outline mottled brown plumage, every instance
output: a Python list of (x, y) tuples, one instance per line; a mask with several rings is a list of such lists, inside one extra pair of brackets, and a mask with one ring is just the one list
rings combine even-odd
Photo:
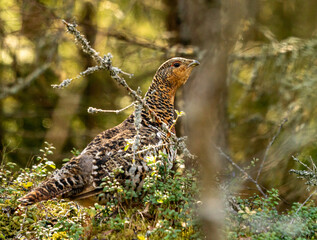
[[(78, 201), (83, 204), (106, 201), (98, 196), (102, 191), (100, 185), (104, 177), (114, 178), (126, 187), (125, 185), (128, 181), (130, 186), (137, 190), (141, 188), (146, 175), (150, 170), (145, 160), (147, 156), (153, 154), (153, 151), (143, 151), (135, 156), (131, 147), (126, 150), (127, 141), (135, 139), (137, 133), (134, 122), (135, 117), (132, 113), (125, 121), (113, 128), (106, 130), (95, 137), (81, 153), (79, 156), (74, 157), (60, 169), (53, 172), (51, 176), (39, 186), (23, 197), (19, 199), (21, 205), (30, 205), (40, 201), (59, 197), (72, 199)], [(142, 150), (151, 145), (163, 146), (155, 151), (161, 150), (168, 155), (168, 161), (171, 166), (176, 155), (176, 150), (166, 144), (169, 142), (169, 136), (160, 130), (163, 123), (169, 128), (173, 128), (174, 112), (174, 98), (177, 89), (186, 82), (194, 66), (199, 64), (196, 60), (192, 60), (183, 58), (172, 58), (161, 65), (157, 71), (154, 77), (151, 85), (145, 96), (145, 102), (158, 118), (155, 119), (143, 108), (141, 112), (141, 121), (139, 133), (140, 139), (138, 150)], [(115, 171), (120, 168), (122, 171)]]

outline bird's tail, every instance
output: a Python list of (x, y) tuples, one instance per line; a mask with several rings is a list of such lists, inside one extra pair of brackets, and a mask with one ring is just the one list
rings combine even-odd
[(17, 200), (19, 201), (21, 206), (25, 206), (30, 205), (44, 200), (48, 200), (54, 198), (59, 197), (68, 192), (67, 188), (66, 188), (61, 184), (59, 189), (59, 185), (57, 181), (52, 181), (52, 179), (49, 179), (41, 184), (40, 186), (34, 189), (30, 192), (24, 196)]
[(86, 183), (86, 177), (82, 174), (82, 170), (80, 164), (75, 161), (79, 159), (75, 159), (69, 162), (60, 169), (55, 171), (47, 180), (43, 182), (29, 193), (19, 199), (18, 200), (21, 206), (25, 206), (33, 204), (44, 200), (48, 200), (53, 198), (64, 197), (66, 198), (77, 193), (81, 192), (84, 187)]

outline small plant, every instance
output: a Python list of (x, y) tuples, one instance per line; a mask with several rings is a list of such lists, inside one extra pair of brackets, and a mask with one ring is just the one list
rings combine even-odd
[(307, 202), (305, 206), (300, 207), (300, 203), (294, 203), (290, 210), (279, 214), (276, 208), (280, 201), (277, 189), (272, 189), (268, 194), (267, 198), (256, 195), (247, 199), (235, 198), (235, 202), (239, 206), (240, 210), (234, 211), (228, 209), (226, 221), (226, 233), (229, 239), (254, 239), (256, 240), (285, 239), (289, 240), (294, 239), (316, 239), (317, 225), (317, 206), (312, 202)]
[(21, 169), (21, 172), (17, 178), (16, 181), (22, 184), (23, 187), (27, 189), (32, 186), (33, 186), (34, 182), (39, 182), (37, 181), (42, 180), (47, 176), (50, 171), (55, 169), (56, 167), (55, 163), (54, 162), (49, 160), (48, 156), (53, 154), (53, 150), (55, 150), (55, 146), (54, 148), (50, 143), (44, 142), (45, 146), (44, 149), (40, 149), (41, 155), (35, 157), (36, 161), (36, 164), (35, 164), (30, 168)]
[[(117, 231), (117, 236), (127, 238), (129, 235), (123, 235), (133, 229), (131, 237), (137, 234), (138, 239), (162, 239), (176, 239), (183, 238), (188, 239), (192, 238), (196, 240), (199, 235), (199, 225), (196, 219), (196, 213), (198, 192), (198, 188), (196, 184), (196, 173), (193, 171), (183, 171), (181, 167), (176, 171), (166, 167), (167, 158), (166, 154), (161, 153), (156, 156), (147, 157), (146, 161), (148, 165), (152, 170), (151, 174), (145, 178), (143, 187), (140, 192), (136, 192), (130, 189), (123, 188), (118, 182), (113, 180), (113, 176), (104, 179), (102, 186), (104, 186), (104, 193), (99, 197), (106, 197), (109, 192), (116, 197), (110, 199), (104, 207), (95, 203), (96, 214), (93, 222), (94, 228), (99, 230), (104, 229), (109, 229)], [(183, 166), (183, 159), (177, 159), (178, 166)]]
[(53, 154), (54, 147), (45, 141), (44, 149), (40, 149), (40, 155), (35, 157), (36, 164), (29, 168), (22, 168), (17, 171), (11, 171), (16, 165), (10, 162), (2, 161), (0, 172), (0, 209), (0, 239), (7, 239), (11, 238), (24, 239), (79, 239), (83, 232), (87, 221), (90, 217), (84, 208), (78, 207), (74, 202), (56, 201), (50, 201), (42, 203), (22, 209), (18, 208), (18, 204), (17, 199), (23, 195), (30, 188), (37, 185), (44, 180), (51, 170), (55, 169), (55, 163), (49, 160), (49, 156)]
[[(181, 158), (176, 159), (177, 169), (170, 169), (166, 166), (167, 162), (167, 154), (160, 153), (147, 158), (147, 163), (153, 170), (152, 174), (145, 178), (143, 188), (138, 192), (123, 188), (119, 182), (114, 180), (114, 175), (104, 179), (102, 185), (105, 191), (99, 197), (105, 197), (110, 192), (116, 197), (107, 199), (104, 205), (96, 204), (91, 207), (82, 207), (74, 202), (62, 200), (51, 200), (33, 205), (26, 208), (18, 208), (17, 199), (23, 195), (33, 187), (36, 186), (48, 176), (51, 170), (55, 169), (55, 164), (48, 159), (53, 153), (54, 147), (46, 142), (38, 157), (34, 158), (36, 162), (31, 168), (25, 168), (14, 171), (16, 167), (14, 163), (3, 161), (0, 170), (0, 239), (81, 239), (99, 238), (136, 239), (199, 239), (200, 235), (199, 226), (196, 216), (197, 201), (199, 194), (196, 182), (196, 172), (184, 170), (184, 162)], [(119, 168), (112, 174), (119, 174), (123, 170)], [(74, 150), (72, 154), (78, 154), (78, 150)]]

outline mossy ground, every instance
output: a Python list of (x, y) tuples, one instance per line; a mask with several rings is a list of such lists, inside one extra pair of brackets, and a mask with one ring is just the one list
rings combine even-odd
[[(162, 154), (153, 158), (148, 161), (154, 171), (146, 179), (141, 192), (133, 192), (125, 189), (114, 182), (110, 185), (105, 181), (103, 185), (105, 191), (116, 196), (104, 205), (96, 204), (90, 207), (84, 207), (74, 202), (62, 199), (54, 199), (27, 207), (18, 207), (17, 199), (25, 194), (34, 186), (38, 185), (55, 167), (54, 163), (49, 160), (49, 155), (53, 153), (53, 146), (48, 144), (36, 158), (36, 163), (30, 168), (17, 169), (14, 163), (5, 161), (4, 155), (0, 170), (0, 239), (139, 239), (203, 239), (197, 214), (197, 209), (200, 202), (199, 192), (197, 184), (197, 172), (190, 170), (184, 170), (183, 159), (177, 158), (177, 169), (171, 170), (167, 169), (164, 164), (166, 157)], [(227, 239), (255, 239), (259, 240), (270, 239), (283, 239), (288, 240), (317, 239), (317, 208), (312, 200), (304, 204), (298, 203), (293, 203), (292, 207), (284, 212), (278, 212), (277, 207), (281, 202), (277, 189), (273, 189), (267, 192), (267, 198), (256, 195), (242, 199), (234, 196), (227, 202), (224, 234)], [(73, 150), (74, 155), (79, 153)]]
[(39, 184), (55, 166), (53, 162), (49, 161), (49, 155), (53, 153), (54, 147), (47, 143), (40, 156), (36, 157), (37, 162), (30, 168), (14, 170), (16, 164), (3, 160), (0, 172), (0, 205), (1, 209), (0, 216), (0, 239), (199, 239), (200, 233), (196, 214), (198, 191), (195, 172), (191, 171), (184, 171), (182, 159), (178, 159), (178, 170), (168, 170), (163, 163), (166, 156), (162, 155), (152, 159), (149, 163), (154, 171), (145, 181), (142, 192), (133, 192), (122, 188), (114, 182), (112, 186), (105, 184), (104, 189), (116, 196), (104, 206), (97, 204), (91, 207), (84, 207), (72, 201), (54, 199), (27, 207), (18, 207), (17, 199), (28, 192), (30, 188)]

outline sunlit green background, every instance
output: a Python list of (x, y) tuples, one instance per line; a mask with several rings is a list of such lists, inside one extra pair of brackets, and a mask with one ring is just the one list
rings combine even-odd
[(100, 72), (88, 77), (76, 80), (69, 88), (62, 90), (53, 89), (49, 85), (60, 83), (63, 79), (75, 77), (86, 68), (95, 64), (88, 56), (82, 53), (80, 48), (74, 44), (73, 37), (67, 33), (61, 20), (75, 21), (91, 43), (101, 54), (112, 53), (114, 65), (135, 76), (127, 81), (135, 90), (139, 85), (145, 94), (157, 67), (165, 60), (164, 52), (146, 48), (107, 36), (108, 32), (119, 30), (124, 33), (141, 39), (145, 39), (150, 43), (165, 46), (167, 41), (163, 37), (166, 31), (164, 23), (164, 6), (160, 1), (154, 2), (104, 1), (2, 1), (0, 13), (1, 29), (1, 56), (0, 64), (1, 86), (12, 86), (17, 83), (19, 78), (25, 78), (34, 71), (43, 68), (44, 64), (49, 63), (48, 68), (28, 85), (15, 94), (7, 96), (1, 99), (1, 125), (0, 131), (2, 148), (12, 152), (7, 157), (23, 166), (36, 154), (39, 147), (46, 141), (53, 143), (56, 148), (55, 157), (59, 161), (64, 157), (70, 155), (70, 150), (74, 147), (81, 149), (98, 133), (119, 123), (129, 114), (129, 110), (120, 114), (104, 114), (88, 115), (87, 110), (89, 106), (105, 109), (120, 109), (130, 104), (131, 100), (122, 89), (118, 88), (107, 72)]

